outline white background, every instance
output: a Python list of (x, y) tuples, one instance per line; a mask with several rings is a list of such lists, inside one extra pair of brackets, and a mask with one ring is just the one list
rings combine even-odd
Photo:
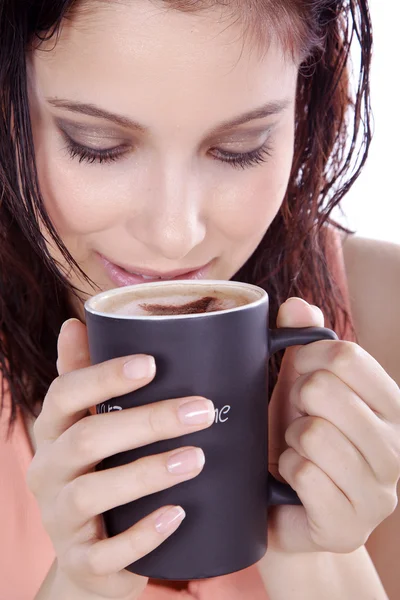
[(355, 230), (359, 236), (390, 241), (400, 244), (400, 115), (400, 4), (398, 0), (370, 0), (371, 15), (374, 29), (375, 45), (371, 79), (372, 103), (375, 125), (375, 133), (368, 161), (359, 179), (342, 202), (342, 207), (346, 215), (346, 219), (335, 216)]

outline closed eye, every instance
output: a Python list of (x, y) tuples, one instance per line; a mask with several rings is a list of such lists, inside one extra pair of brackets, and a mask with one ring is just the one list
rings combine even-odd
[[(112, 163), (117, 161), (124, 157), (127, 153), (129, 148), (126, 146), (119, 146), (114, 148), (100, 149), (95, 149), (79, 144), (62, 131), (66, 144), (66, 148), (71, 158), (76, 159), (81, 163), (85, 162), (90, 164), (97, 163)], [(210, 153), (213, 159), (229, 165), (235, 167), (244, 169), (248, 167), (255, 166), (266, 162), (271, 155), (272, 151), (270, 139), (259, 148), (245, 153), (231, 153), (214, 147)]]

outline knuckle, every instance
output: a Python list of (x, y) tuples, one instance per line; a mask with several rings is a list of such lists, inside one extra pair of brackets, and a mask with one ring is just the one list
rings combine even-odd
[(99, 364), (92, 367), (95, 379), (95, 383), (98, 387), (111, 395), (115, 392), (117, 382), (122, 380), (121, 359), (113, 359)]
[[(42, 413), (46, 410), (49, 404), (50, 404), (54, 407), (61, 417), (66, 415), (65, 406), (66, 406), (64, 402), (59, 400), (63, 397), (63, 395), (66, 385), (69, 380), (68, 374), (64, 374), (59, 376), (53, 380), (49, 387), (42, 406)], [(41, 418), (39, 417), (36, 422)]]
[(66, 548), (65, 548), (64, 552), (58, 554), (57, 559), (58, 566), (65, 572), (76, 575), (77, 574), (81, 574), (85, 566), (85, 564), (82, 558), (82, 553), (85, 552), (84, 556), (86, 556), (85, 549), (74, 544), (73, 544)]
[(137, 460), (132, 464), (133, 470), (133, 485), (136, 490), (141, 493), (145, 493), (145, 490), (149, 490), (154, 487), (154, 472), (151, 466), (152, 461), (153, 463), (152, 457), (148, 458), (142, 458)]
[(85, 517), (91, 514), (91, 509), (93, 509), (93, 499), (88, 492), (87, 486), (83, 475), (68, 483), (64, 489), (65, 499), (65, 505), (70, 513), (81, 517)]
[(165, 414), (163, 418), (163, 416), (158, 403), (154, 404), (148, 405), (147, 416), (147, 424), (150, 431), (152, 435), (159, 436), (163, 430), (165, 426)]
[(54, 399), (58, 397), (62, 392), (65, 386), (65, 382), (68, 376), (65, 375), (60, 375), (52, 381), (49, 387), (44, 401), (44, 405), (50, 402), (54, 402)]
[(140, 527), (137, 526), (132, 528), (128, 533), (126, 542), (127, 540), (129, 554), (132, 558), (132, 562), (139, 555), (139, 551), (144, 549), (149, 546), (149, 540), (151, 539), (149, 535), (149, 530), (143, 522)]
[(325, 394), (327, 390), (326, 371), (318, 370), (308, 375), (302, 383), (299, 393), (302, 406), (311, 408), (314, 404), (319, 402), (321, 396)]
[(400, 478), (400, 458), (399, 454), (395, 448), (389, 447), (387, 452), (385, 460), (385, 467), (386, 475), (385, 479), (390, 483), (395, 483), (396, 485)]
[(84, 417), (73, 426), (74, 430), (73, 437), (73, 445), (74, 451), (80, 458), (86, 462), (90, 462), (93, 455), (94, 442), (93, 435), (93, 427), (89, 417)]
[(351, 368), (355, 360), (363, 356), (365, 353), (361, 347), (354, 342), (342, 341), (331, 345), (331, 365), (334, 371), (339, 372), (344, 372)]
[(96, 365), (94, 369), (94, 373), (96, 381), (96, 385), (98, 385), (102, 389), (108, 389), (109, 385), (110, 377), (110, 371), (108, 363), (102, 363), (97, 365)]
[(85, 561), (86, 563), (86, 569), (88, 573), (94, 576), (100, 576), (104, 575), (104, 568), (102, 558), (102, 552), (101, 543), (97, 542), (89, 546), (86, 551)]
[(297, 453), (292, 448), (288, 448), (279, 456), (278, 463), (278, 470), (281, 476), (288, 480), (290, 475), (290, 467), (293, 455), (297, 456)]
[(386, 492), (380, 502), (381, 506), (382, 514), (381, 518), (383, 520), (389, 516), (394, 513), (398, 505), (398, 498), (397, 494), (395, 490), (391, 489)]
[(326, 432), (323, 419), (319, 418), (308, 418), (304, 429), (299, 436), (299, 445), (306, 455), (310, 456), (315, 454), (315, 452), (321, 450), (321, 443), (326, 437)]
[(302, 458), (294, 469), (292, 477), (295, 487), (303, 488), (309, 485), (310, 480), (312, 480), (314, 476), (314, 467), (312, 463), (306, 459)]

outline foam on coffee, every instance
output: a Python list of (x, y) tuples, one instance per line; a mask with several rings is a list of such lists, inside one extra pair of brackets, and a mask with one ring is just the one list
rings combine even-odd
[(249, 293), (238, 287), (234, 289), (227, 286), (223, 289), (218, 289), (214, 286), (189, 286), (169, 285), (152, 287), (150, 283), (147, 290), (145, 285), (137, 289), (111, 295), (97, 302), (93, 308), (102, 312), (124, 316), (168, 316), (198, 314), (221, 311), (236, 308), (253, 302), (257, 297), (252, 298)]

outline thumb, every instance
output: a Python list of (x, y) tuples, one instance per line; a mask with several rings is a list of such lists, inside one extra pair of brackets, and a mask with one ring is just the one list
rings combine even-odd
[[(284, 481), (278, 470), (279, 457), (287, 447), (284, 437), (287, 427), (297, 418), (301, 416), (289, 403), (289, 392), (299, 375), (294, 368), (294, 357), (300, 346), (294, 346), (285, 350), (277, 382), (272, 395), (269, 410), (269, 470), (279, 480)], [(317, 550), (311, 539), (307, 518), (304, 507), (298, 506), (274, 506), (269, 508), (269, 548), (279, 551), (292, 552), (304, 552)], [(322, 311), (317, 307), (299, 298), (290, 298), (280, 307), (277, 318), (277, 328), (288, 327), (324, 327), (324, 317)]]
[(90, 366), (90, 359), (88, 339), (86, 326), (75, 317), (66, 321), (61, 328), (58, 340), (58, 353), (57, 368), (59, 375), (61, 375)]
[(279, 309), (277, 319), (277, 327), (307, 327), (309, 326), (324, 327), (324, 318), (322, 310), (318, 307), (310, 304), (298, 297), (291, 297), (282, 304)]
[[(319, 307), (309, 304), (305, 301), (299, 298), (289, 298), (279, 309), (277, 317), (277, 328), (292, 327), (298, 328), (307, 327), (324, 327), (324, 315)], [(280, 371), (280, 379), (292, 379), (297, 377), (297, 373), (294, 372), (293, 361), (295, 355), (298, 350), (299, 346), (289, 347), (285, 352), (284, 359)]]
[[(294, 346), (285, 350), (276, 385), (273, 391), (269, 407), (269, 456), (270, 469), (274, 476), (279, 478), (278, 470), (278, 462), (280, 454), (286, 449), (284, 438), (287, 427), (296, 418), (300, 416), (289, 404), (288, 400), (291, 388), (299, 375), (294, 367), (294, 358), (299, 346)], [(288, 327), (302, 327), (315, 326), (319, 327), (324, 325), (324, 319), (322, 311), (318, 308), (309, 304), (300, 298), (290, 298), (280, 307), (277, 318), (277, 328)]]

